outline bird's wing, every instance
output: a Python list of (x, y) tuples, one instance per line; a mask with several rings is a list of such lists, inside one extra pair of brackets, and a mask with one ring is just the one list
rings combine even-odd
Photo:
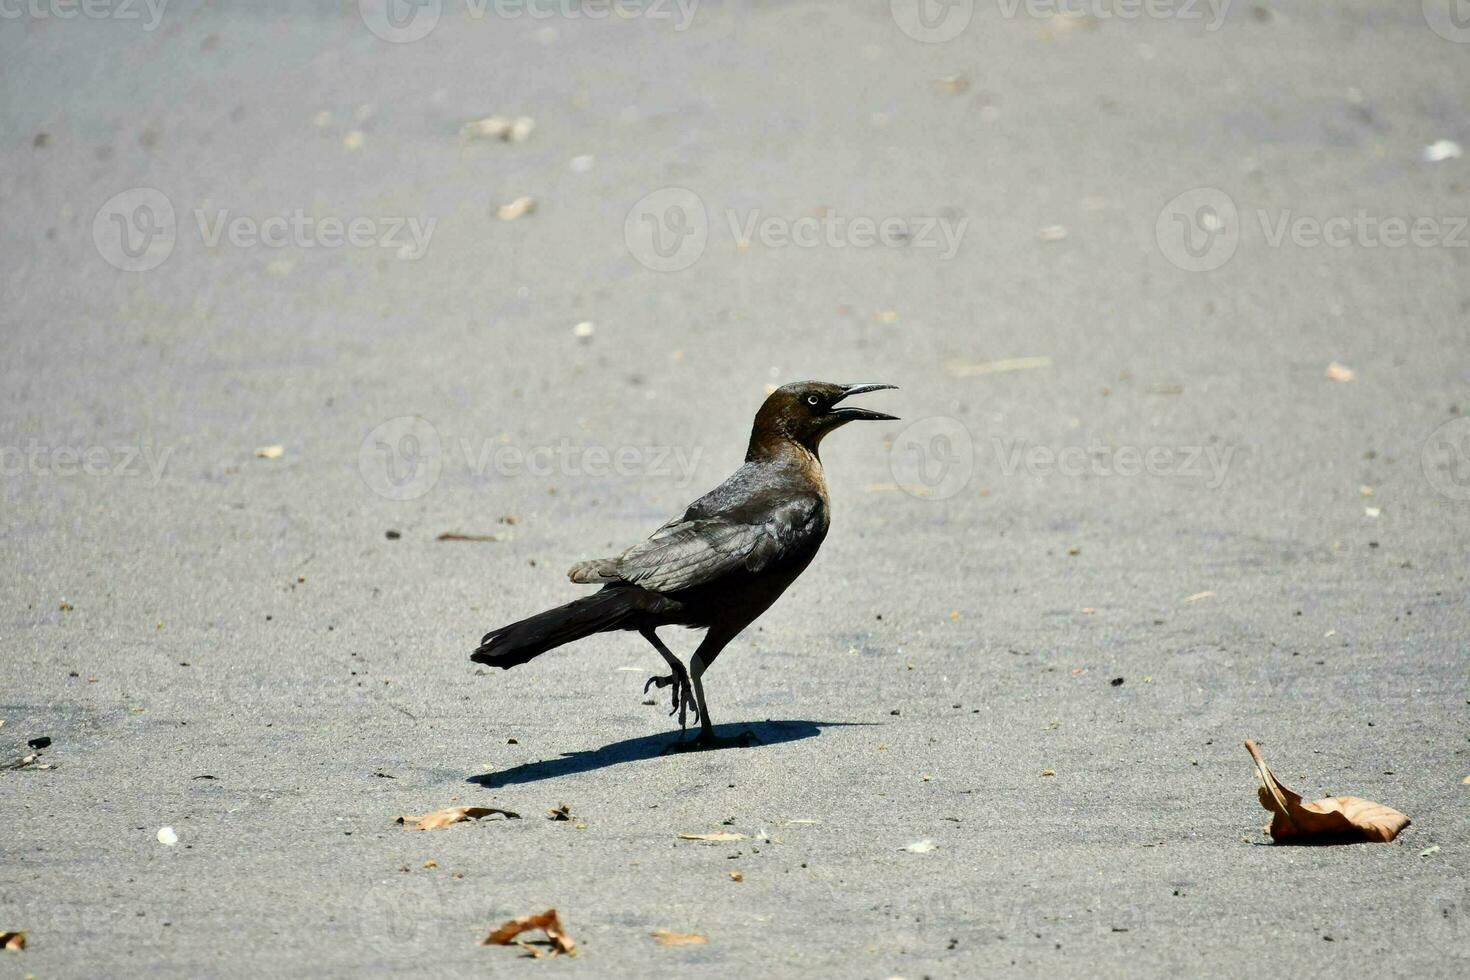
[(773, 505), (745, 507), (731, 514), (671, 523), (660, 528), (651, 538), (615, 558), (582, 563), (571, 571), (574, 582), (625, 581), (655, 592), (672, 592), (711, 582), (738, 570), (758, 572), (778, 562), (818, 526), (821, 501), (806, 495), (789, 497)]

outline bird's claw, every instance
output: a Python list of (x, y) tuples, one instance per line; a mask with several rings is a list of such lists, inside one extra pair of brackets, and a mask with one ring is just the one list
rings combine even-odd
[(670, 717), (679, 714), (681, 730), (687, 727), (687, 715), (692, 712), (694, 721), (699, 721), (699, 711), (687, 676), (671, 675), (650, 677), (645, 685), (644, 694), (648, 692), (649, 688), (655, 686), (660, 689), (672, 686)]

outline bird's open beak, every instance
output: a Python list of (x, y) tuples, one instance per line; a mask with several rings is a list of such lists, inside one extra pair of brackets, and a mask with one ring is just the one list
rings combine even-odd
[[(856, 407), (833, 408), (831, 414), (846, 421), (859, 420), (899, 420), (896, 416)], [(879, 390), (891, 389), (896, 390), (897, 386), (879, 383), (860, 383), (844, 385), (842, 394), (836, 401), (841, 401), (851, 396)]]

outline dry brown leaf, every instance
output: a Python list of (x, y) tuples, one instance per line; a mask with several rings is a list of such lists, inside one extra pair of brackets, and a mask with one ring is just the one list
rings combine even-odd
[(11, 931), (9, 932), (0, 932), (0, 948), (10, 951), (19, 951), (24, 949), (26, 945), (26, 933), (22, 931)]
[(688, 840), (723, 842), (737, 841), (745, 839), (745, 835), (737, 832), (717, 832), (705, 834), (683, 833), (678, 834), (679, 839)]
[(1325, 375), (1328, 380), (1339, 382), (1350, 382), (1355, 380), (1356, 374), (1354, 370), (1346, 366), (1336, 362), (1331, 362), (1326, 370)]
[(534, 956), (544, 955), (542, 951), (516, 938), (523, 932), (538, 929), (544, 931), (551, 945), (551, 955), (562, 953), (575, 955), (576, 942), (563, 930), (556, 908), (550, 908), (539, 914), (520, 917), (506, 921), (492, 931), (481, 941), (481, 945), (509, 945), (513, 941)]
[(670, 946), (700, 944), (708, 944), (708, 938), (702, 934), (686, 933), (680, 933), (661, 928), (655, 930), (651, 935), (662, 945)]
[(396, 822), (411, 829), (420, 830), (440, 829), (455, 823), (470, 820), (476, 820), (499, 813), (509, 819), (520, 819), (520, 815), (511, 811), (493, 807), (479, 806), (457, 806), (419, 816), (405, 815), (396, 818)]
[(274, 459), (284, 456), (284, 447), (280, 445), (268, 445), (259, 447), (254, 450), (254, 455), (259, 458)]
[(1376, 842), (1391, 842), (1411, 820), (1406, 815), (1388, 806), (1357, 797), (1333, 797), (1304, 804), (1300, 795), (1279, 783), (1266, 765), (1255, 742), (1247, 738), (1244, 745), (1252, 757), (1261, 785), (1257, 792), (1261, 804), (1274, 815), (1266, 830), (1275, 842), (1325, 843), (1361, 840)]

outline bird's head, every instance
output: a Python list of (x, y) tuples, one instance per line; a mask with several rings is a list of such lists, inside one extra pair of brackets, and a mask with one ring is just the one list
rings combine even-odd
[(822, 439), (830, 432), (849, 422), (863, 420), (898, 420), (894, 416), (854, 406), (838, 404), (850, 396), (883, 389), (897, 389), (895, 385), (876, 383), (841, 384), (807, 381), (784, 385), (770, 394), (756, 415), (750, 446), (750, 456), (775, 448), (782, 442), (796, 443), (815, 455)]

